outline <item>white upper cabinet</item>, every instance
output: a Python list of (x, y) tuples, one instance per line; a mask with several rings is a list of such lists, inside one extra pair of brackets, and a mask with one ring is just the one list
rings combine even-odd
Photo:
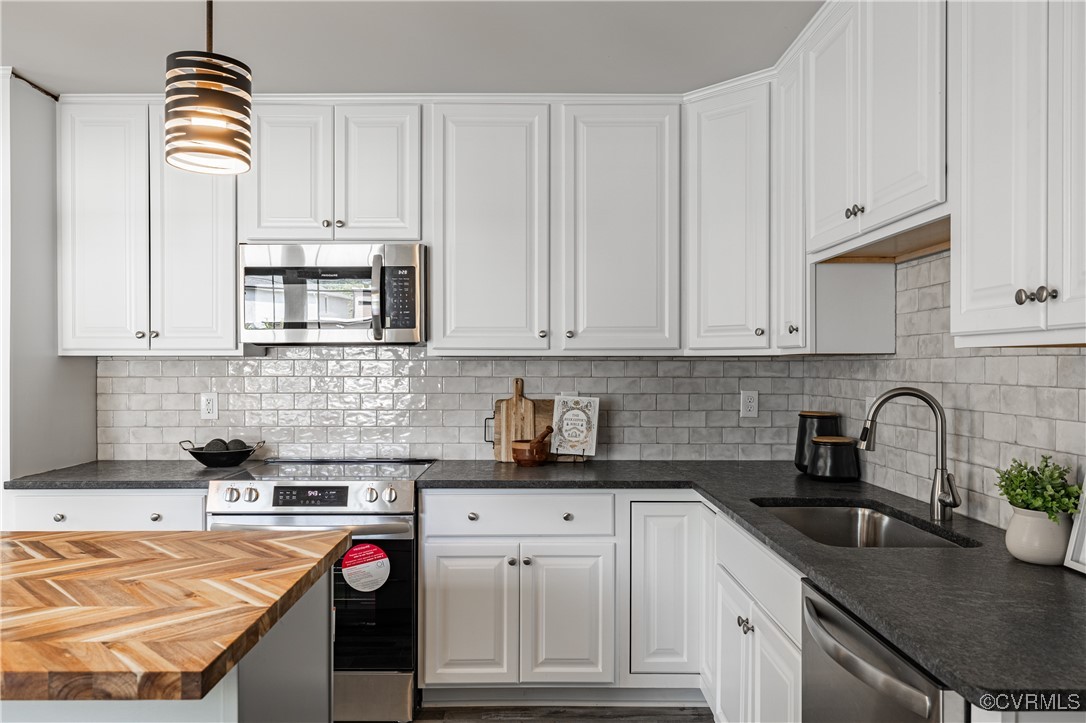
[(771, 327), (775, 346), (782, 350), (805, 351), (807, 347), (807, 265), (803, 219), (803, 109), (802, 56), (797, 55), (781, 67), (774, 82), (771, 106), (772, 151), (771, 284), (773, 309)]
[(421, 238), (420, 221), (420, 108), (416, 105), (385, 106), (363, 105), (342, 105), (335, 108), (336, 149), (335, 178), (335, 239), (340, 240), (417, 240)]
[(235, 182), (233, 177), (203, 174), (176, 169), (165, 162), (163, 152), (164, 111), (156, 106), (151, 112), (150, 189), (150, 349), (166, 351), (224, 351), (237, 349), (236, 314)]
[(820, 250), (859, 233), (859, 218), (851, 213), (851, 206), (859, 203), (859, 158), (860, 22), (858, 5), (843, 2), (833, 6), (827, 14), (824, 23), (803, 53), (806, 79), (806, 173), (805, 177), (807, 252)]
[(252, 170), (240, 176), (238, 190), (239, 236), (241, 240), (418, 240), (420, 236), (420, 109), (418, 105), (356, 105), (284, 104), (255, 106), (253, 124), (254, 157)]
[(1051, 92), (1049, 99), (1049, 212), (1047, 284), (1060, 294), (1047, 305), (1047, 325), (1049, 329), (1076, 328), (1080, 330), (1086, 325), (1086, 202), (1086, 105), (1086, 4), (1079, 2), (1055, 2), (1050, 4), (1049, 41), (1049, 85)]
[(861, 36), (860, 88), (860, 179), (858, 204), (865, 209), (859, 217), (861, 233), (879, 227), (945, 200), (946, 170), (945, 133), (945, 3), (925, 1), (895, 2), (866, 2), (860, 5)]
[(239, 240), (251, 239), (332, 240), (334, 214), (333, 179), (334, 109), (330, 106), (314, 105), (256, 105), (253, 111), (253, 163), (250, 171), (240, 176), (238, 186)]
[(945, 201), (945, 49), (944, 34), (946, 5), (942, 2), (842, 3), (832, 6), (804, 50), (806, 121), (806, 227), (808, 252), (818, 251)]
[(431, 350), (502, 350), (541, 351), (549, 349), (549, 180), (548, 105), (493, 104), (489, 105), (436, 105), (430, 127), (428, 163), (433, 184), (428, 224), (433, 259)]
[(61, 105), (59, 109), (59, 178), (60, 272), (59, 294), (60, 332), (59, 347), (62, 354), (137, 351), (148, 349), (149, 250), (148, 167), (148, 108), (146, 104), (104, 105)]
[(679, 349), (679, 105), (565, 105), (561, 107), (555, 188), (556, 267), (560, 276), (558, 301), (562, 350)]
[(685, 217), (683, 249), (685, 268), (685, 347), (692, 350), (763, 349), (770, 347), (769, 320), (769, 239), (770, 153), (769, 82), (725, 93), (687, 106), (685, 119)]
[(952, 3), (950, 10), (950, 53), (951, 128), (956, 132), (958, 210), (952, 217), (951, 329), (959, 346), (1061, 343), (1083, 343), (1086, 324), (1086, 226), (1083, 222), (1084, 94), (1083, 45), (1086, 41), (1086, 17), (1080, 3)]
[(179, 171), (166, 164), (163, 155), (163, 110), (161, 106), (104, 104), (61, 104), (60, 115), (60, 354), (78, 355), (237, 352), (235, 300), (235, 249), (234, 178)]

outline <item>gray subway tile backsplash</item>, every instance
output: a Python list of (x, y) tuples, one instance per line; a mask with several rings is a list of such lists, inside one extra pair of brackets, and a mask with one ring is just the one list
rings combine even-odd
[[(1036, 461), (1043, 453), (1073, 467), (1075, 480), (1082, 481), (1086, 457), (1086, 349), (956, 349), (949, 334), (949, 256), (945, 253), (899, 265), (897, 272), (897, 351), (895, 355), (767, 358), (430, 359), (420, 347), (295, 347), (271, 349), (265, 359), (98, 359), (98, 451), (100, 459), (188, 459), (176, 442), (188, 438), (200, 444), (215, 436), (267, 442), (265, 454), (285, 457), (412, 456), (458, 459), (492, 459), (491, 445), (483, 441), (483, 424), (497, 400), (512, 395), (512, 378), (523, 377), (529, 398), (574, 392), (602, 398), (598, 459), (691, 460), (791, 459), (798, 411), (807, 408), (830, 409), (843, 414), (845, 434), (857, 435), (865, 413), (867, 398), (898, 384), (919, 386), (933, 393), (947, 408), (950, 464), (965, 492), (965, 514), (1005, 526), (1010, 511), (994, 490), (995, 468), (1017, 456)], [(921, 405), (891, 404), (882, 412), (878, 450), (861, 454), (865, 480), (925, 500), (932, 472), (934, 436), (930, 411)], [(217, 391), (221, 412), (218, 420), (199, 420), (198, 393)], [(759, 416), (738, 418), (740, 389), (759, 391)]]

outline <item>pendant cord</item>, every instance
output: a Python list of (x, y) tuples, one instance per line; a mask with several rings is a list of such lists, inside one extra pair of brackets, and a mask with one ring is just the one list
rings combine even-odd
[(207, 0), (206, 5), (206, 49), (208, 53), (213, 52), (213, 0)]

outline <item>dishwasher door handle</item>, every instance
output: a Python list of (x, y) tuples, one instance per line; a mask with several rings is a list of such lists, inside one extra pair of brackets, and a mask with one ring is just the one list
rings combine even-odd
[(822, 624), (812, 600), (804, 598), (804, 620), (806, 627), (821, 650), (845, 670), (859, 680), (919, 716), (927, 718), (931, 715), (932, 701), (925, 693), (880, 670), (840, 643)]

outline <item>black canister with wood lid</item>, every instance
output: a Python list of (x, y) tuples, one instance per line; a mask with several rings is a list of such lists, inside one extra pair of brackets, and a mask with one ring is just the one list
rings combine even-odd
[(835, 412), (823, 411), (800, 411), (794, 463), (797, 469), (802, 472), (806, 472), (808, 467), (810, 442), (815, 436), (835, 436), (840, 434), (839, 414)]
[(859, 478), (858, 451), (855, 438), (835, 435), (831, 436), (815, 436), (811, 441), (807, 473), (811, 477), (826, 480), (855, 480)]

